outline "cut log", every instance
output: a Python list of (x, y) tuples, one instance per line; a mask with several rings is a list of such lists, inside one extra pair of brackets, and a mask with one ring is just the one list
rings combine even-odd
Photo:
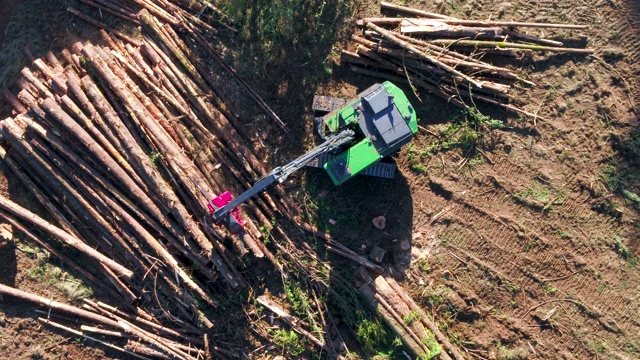
[(133, 272), (104, 255), (95, 250), (86, 244), (81, 240), (75, 237), (54, 225), (49, 223), (45, 220), (3, 196), (0, 196), (0, 208), (18, 217), (23, 221), (33, 224), (42, 230), (58, 238), (86, 255), (110, 268), (119, 275), (129, 279), (133, 276)]
[(470, 27), (451, 25), (445, 23), (437, 20), (425, 19), (403, 19), (400, 23), (400, 30), (402, 33), (420, 35), (431, 37), (467, 37), (473, 39), (483, 38), (486, 39), (492, 39), (501, 38), (502, 30), (498, 27)]
[(367, 27), (379, 33), (384, 37), (395, 44), (411, 52), (441, 68), (450, 72), (455, 75), (459, 76), (466, 81), (471, 84), (477, 87), (477, 88), (481, 88), (482, 86), (479, 82), (475, 80), (455, 69), (443, 63), (434, 57), (426, 54), (416, 48), (412, 45), (405, 41), (400, 39), (391, 33), (391, 32), (381, 28), (373, 23), (367, 23)]
[(385, 1), (380, 2), (381, 9), (391, 10), (393, 11), (405, 13), (413, 15), (427, 18), (442, 19), (454, 19), (454, 18), (439, 14), (420, 10), (393, 4)]
[(298, 320), (294, 316), (290, 314), (283, 308), (274, 302), (266, 296), (262, 295), (257, 297), (258, 304), (259, 303), (277, 315), (281, 319), (291, 326), (294, 331), (304, 336), (321, 349), (322, 351), (325, 347), (325, 343), (312, 334), (301, 327)]
[(54, 327), (60, 329), (64, 330), (77, 336), (93, 341), (109, 348), (117, 350), (139, 359), (149, 360), (149, 358), (138, 355), (126, 349), (119, 347), (107, 342), (92, 337), (82, 333), (82, 332), (73, 329), (63, 325), (44, 318), (38, 318), (39, 321), (43, 323)]
[(381, 316), (383, 320), (398, 336), (406, 347), (413, 355), (418, 357), (424, 355), (424, 352), (420, 345), (407, 333), (401, 323), (396, 320), (391, 313), (379, 303), (375, 296), (375, 292), (366, 284), (357, 289), (366, 300), (369, 305)]
[(453, 358), (457, 360), (464, 360), (464, 358), (459, 351), (439, 329), (438, 327), (431, 319), (422, 308), (420, 308), (399, 284), (391, 277), (385, 279), (389, 285), (393, 288), (398, 295), (402, 297), (409, 306), (411, 310), (417, 313), (420, 320), (430, 331), (432, 331), (438, 341)]
[(23, 114), (27, 112), (27, 108), (25, 108), (16, 96), (6, 88), (3, 88), (2, 91), (3, 96), (17, 114)]
[(551, 52), (563, 52), (567, 53), (590, 54), (595, 51), (592, 49), (570, 48), (558, 47), (554, 47), (531, 44), (524, 44), (500, 41), (486, 41), (464, 40), (448, 40), (440, 39), (431, 41), (432, 44), (454, 47), (470, 47), (494, 49), (507, 49), (509, 50), (518, 49), (534, 51)]

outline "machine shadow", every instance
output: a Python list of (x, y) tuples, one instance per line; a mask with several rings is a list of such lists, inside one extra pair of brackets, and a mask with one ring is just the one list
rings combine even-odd
[[(322, 169), (307, 170), (303, 185), (306, 193), (305, 200), (300, 205), (307, 218), (314, 221), (320, 230), (330, 235), (332, 240), (346, 247), (365, 261), (378, 266), (382, 273), (360, 265), (354, 260), (345, 258), (329, 248), (334, 246), (307, 236), (305, 241), (312, 245), (316, 255), (329, 269), (324, 280), (327, 309), (327, 314), (331, 319), (324, 330), (325, 339), (331, 346), (327, 349), (339, 349), (342, 341), (350, 344), (349, 351), (366, 359), (375, 355), (372, 344), (363, 339), (360, 332), (368, 324), (379, 324), (376, 311), (359, 291), (364, 276), (374, 278), (379, 275), (391, 276), (398, 280), (403, 279), (411, 263), (412, 237), (414, 208), (409, 184), (404, 175), (397, 170), (393, 180), (360, 175), (337, 187)], [(379, 340), (379, 348), (389, 348), (394, 337), (389, 328)], [(374, 226), (373, 219), (384, 217), (384, 228)], [(323, 351), (320, 358), (335, 358), (331, 354)]]
[[(386, 271), (402, 274), (410, 265), (411, 240), (413, 224), (413, 206), (410, 189), (406, 179), (400, 172), (396, 172), (394, 179), (384, 179), (362, 175), (336, 187), (322, 170), (312, 170), (306, 175), (306, 191), (314, 205), (302, 204), (305, 211), (312, 211), (316, 208), (315, 213), (306, 215), (314, 218), (320, 230), (329, 233), (334, 239), (364, 258), (383, 267)], [(382, 217), (385, 227), (374, 225), (374, 219)]]

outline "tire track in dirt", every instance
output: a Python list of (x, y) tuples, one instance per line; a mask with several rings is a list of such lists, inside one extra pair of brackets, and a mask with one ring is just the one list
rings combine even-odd
[[(483, 262), (491, 264), (494, 271), (507, 275), (509, 280), (513, 281), (524, 277), (532, 279), (536, 284), (527, 283), (521, 284), (526, 288), (543, 286), (542, 278), (557, 276), (563, 266), (559, 259), (564, 252), (570, 252), (572, 248), (559, 250), (555, 247), (545, 246), (537, 246), (531, 257), (516, 250), (525, 247), (528, 236), (523, 236), (522, 231), (528, 232), (526, 227), (513, 224), (506, 224), (502, 221), (497, 221), (497, 218), (506, 219), (497, 215), (486, 216), (490, 212), (483, 211), (481, 206), (470, 206), (458, 207), (452, 214), (459, 218), (464, 217), (463, 225), (454, 227), (446, 232), (459, 234), (452, 239), (452, 243), (460, 242), (462, 248), (480, 258)], [(555, 284), (553, 294), (571, 296), (584, 304), (587, 308), (594, 309), (594, 313), (601, 317), (605, 314), (615, 318), (615, 323), (625, 323), (624, 328), (629, 330), (634, 326), (630, 322), (637, 310), (637, 304), (630, 299), (610, 291), (598, 291), (599, 283), (590, 277), (581, 277), (579, 281), (570, 277)], [(620, 346), (624, 345), (616, 334), (610, 334), (610, 329), (621, 325), (606, 326), (609, 320), (602, 320), (596, 330), (600, 327), (599, 336), (606, 338), (609, 343), (616, 343)], [(521, 212), (529, 220), (538, 216), (525, 210)], [(493, 208), (485, 200), (482, 204), (488, 208)], [(556, 273), (548, 272), (549, 268), (556, 269)], [(537, 233), (533, 238), (542, 239)], [(601, 331), (604, 325), (609, 331)], [(507, 202), (505, 201), (499, 207), (503, 208)], [(563, 269), (561, 273), (566, 273), (567, 269)]]
[[(497, 320), (505, 329), (489, 331), (494, 340), (504, 339), (508, 345), (517, 343), (526, 348), (529, 339), (542, 349), (534, 358), (565, 358), (561, 350), (577, 359), (617, 355), (622, 358), (636, 353), (628, 345), (640, 346), (639, 321), (636, 316), (640, 311), (640, 275), (616, 253), (612, 236), (623, 231), (615, 218), (595, 212), (592, 186), (598, 187), (605, 159), (591, 156), (609, 156), (610, 139), (605, 139), (600, 135), (614, 133), (634, 120), (626, 110), (627, 91), (631, 91), (635, 103), (640, 104), (639, 62), (640, 58), (640, 1), (595, 0), (568, 2), (547, 2), (519, 1), (512, 20), (533, 19), (542, 22), (561, 22), (587, 24), (591, 27), (583, 33), (556, 32), (572, 38), (586, 34), (588, 47), (597, 49), (596, 55), (610, 64), (605, 65), (589, 57), (563, 57), (534, 57), (534, 64), (543, 71), (530, 74), (535, 82), (548, 85), (539, 95), (549, 95), (548, 88), (569, 79), (568, 72), (576, 70), (576, 91), (562, 85), (544, 116), (552, 120), (536, 125), (538, 135), (526, 139), (515, 132), (505, 136), (515, 150), (507, 156), (492, 152), (493, 165), (483, 164), (476, 170), (449, 175), (452, 169), (435, 163), (431, 181), (437, 183), (435, 194), (424, 186), (413, 197), (428, 200), (434, 214), (447, 207), (452, 209), (431, 225), (426, 218), (418, 226), (430, 226), (445, 253), (449, 251), (457, 256), (442, 256), (442, 268), (452, 272), (455, 279), (478, 298), (477, 308), (484, 309), (483, 317)], [(560, 114), (553, 109), (555, 104), (572, 99), (582, 99), (582, 113)], [(612, 125), (599, 118), (602, 105), (624, 104), (614, 109), (620, 123)], [(559, 310), (550, 320), (558, 330), (538, 327), (534, 315), (540, 317), (553, 308)], [(494, 2), (476, 0), (485, 7), (473, 8), (467, 15), (494, 13), (489, 8), (498, 6)], [(473, 332), (475, 325), (453, 324), (468, 333)], [(530, 312), (533, 307), (547, 300), (570, 299), (546, 304)], [(606, 102), (590, 98), (591, 93), (606, 97)], [(547, 194), (534, 194), (537, 188), (543, 189)], [(623, 76), (624, 86), (616, 82)]]
[[(560, 214), (565, 214), (563, 207), (574, 209), (574, 213), (579, 214), (595, 213), (579, 201), (572, 201), (567, 203), (563, 203), (557, 210), (544, 215), (538, 214), (530, 211), (524, 207), (520, 206), (513, 211), (514, 214), (520, 212), (520, 217), (527, 219), (534, 225), (543, 223), (560, 224), (565, 220)], [(543, 247), (535, 247), (549, 253), (547, 258), (552, 257), (559, 258), (559, 255), (570, 254), (574, 251), (574, 247), (575, 243), (564, 241), (557, 235), (545, 233), (545, 229), (540, 229), (540, 234), (535, 235), (538, 237), (550, 238), (546, 242), (553, 243), (556, 249), (547, 249)], [(590, 221), (586, 223), (588, 229), (593, 229), (606, 234), (614, 233), (616, 224), (611, 222), (610, 218), (598, 215), (588, 217)], [(582, 246), (579, 254), (582, 258), (577, 260), (581, 263), (588, 265), (584, 259), (595, 258), (602, 252), (602, 248), (587, 246)], [(500, 205), (503, 208), (509, 205), (509, 201), (502, 201)], [(588, 288), (596, 289), (601, 284), (593, 283)], [(614, 263), (616, 259), (619, 266), (625, 264), (614, 257)], [(537, 273), (544, 274), (543, 269), (538, 269)], [(634, 307), (628, 307), (628, 300), (625, 308), (633, 310)], [(546, 265), (544, 257), (541, 264)], [(595, 273), (596, 269), (590, 269)], [(587, 284), (581, 284), (580, 288)], [(632, 278), (638, 279), (637, 275)], [(551, 277), (554, 274), (547, 274)], [(614, 309), (617, 304), (614, 303)], [(535, 257), (543, 255), (541, 254)]]
[[(500, 286), (504, 287), (517, 285), (529, 291), (540, 286), (540, 281), (523, 265), (528, 263), (527, 259), (515, 256), (504, 248), (498, 247), (486, 240), (487, 236), (477, 237), (465, 227), (454, 227), (451, 231), (461, 235), (458, 240), (466, 239), (470, 242), (455, 245), (456, 239), (445, 245), (460, 256), (475, 263), (480, 270), (472, 278), (479, 278), (486, 273), (491, 273), (493, 277), (497, 278)], [(589, 333), (597, 334), (599, 338), (605, 339), (610, 346), (617, 345), (619, 349), (625, 344), (619, 342), (619, 336), (611, 333), (602, 328), (602, 324), (593, 320), (590, 316), (581, 311), (558, 321), (559, 326), (571, 329), (589, 323)], [(495, 302), (490, 301), (496, 299), (491, 293), (482, 297), (492, 306), (499, 308), (506, 308), (504, 302), (499, 299)], [(465, 285), (470, 287), (480, 294), (487, 293), (485, 289), (475, 287), (476, 281)], [(561, 290), (554, 290), (553, 294), (560, 298), (569, 296)], [(558, 340), (557, 335), (538, 341), (543, 343)], [(582, 303), (588, 308), (592, 308), (591, 304), (586, 303), (581, 297), (572, 297)], [(570, 336), (560, 340), (569, 344), (577, 340)], [(584, 350), (579, 347), (577, 342), (573, 348), (578, 350), (574, 354), (581, 354)], [(535, 333), (529, 331), (521, 330), (532, 338), (536, 338)], [(525, 314), (516, 312), (516, 318), (520, 318)], [(544, 299), (549, 297), (540, 296)]]
[(620, 42), (626, 54), (631, 60), (631, 62), (634, 66), (634, 75), (627, 80), (631, 82), (633, 95), (636, 108), (640, 102), (640, 79), (638, 79), (639, 72), (640, 52), (640, 1), (636, 0), (623, 0), (616, 3), (617, 7), (613, 11), (605, 12), (605, 16), (610, 19), (615, 19), (610, 27), (618, 29), (618, 34)]
[[(588, 33), (590, 46), (597, 49), (596, 55), (611, 55), (614, 62), (619, 60), (617, 56), (617, 49), (610, 53), (611, 45), (617, 46), (619, 45), (634, 75), (639, 75), (640, 51), (640, 0), (594, 0), (592, 1), (577, 1), (564, 4), (555, 1), (543, 2), (539, 1), (521, 5), (531, 14), (561, 14), (560, 19), (564, 21), (573, 22), (592, 26)], [(640, 104), (640, 79), (636, 76), (629, 76), (625, 79), (630, 83), (632, 96), (635, 105)], [(610, 67), (607, 71), (611, 71)]]
[[(565, 330), (577, 328), (590, 321), (581, 314), (572, 310), (570, 319), (579, 319), (579, 321), (565, 322), (557, 326), (565, 329), (559, 337), (556, 332), (549, 332), (538, 331), (536, 325), (528, 325), (526, 319), (521, 319), (521, 314), (514, 313), (506, 319), (502, 314), (502, 310), (506, 307), (502, 299), (495, 294), (499, 292), (508, 292), (507, 286), (511, 286), (516, 283), (524, 289), (534, 286), (535, 282), (531, 281), (517, 282), (519, 274), (506, 274), (502, 269), (498, 269), (495, 264), (490, 264), (479, 258), (473, 249), (464, 250), (459, 246), (448, 243), (444, 245), (463, 259), (468, 261), (466, 281), (464, 287), (473, 289), (484, 301), (477, 306), (482, 307), (490, 306), (493, 310), (485, 316), (494, 318), (519, 336), (529, 339), (535, 344), (539, 344), (548, 349), (547, 345), (560, 342), (573, 349), (572, 353), (580, 358), (588, 358), (592, 356), (579, 340), (572, 333)], [(473, 238), (472, 234), (464, 227), (459, 227), (452, 230), (461, 234), (467, 233), (465, 237)], [(598, 329), (598, 324), (592, 321), (588, 326), (592, 329)], [(491, 288), (485, 284), (495, 284), (497, 278), (499, 285)], [(552, 350), (547, 356), (553, 359)], [(604, 335), (599, 332), (598, 336)]]

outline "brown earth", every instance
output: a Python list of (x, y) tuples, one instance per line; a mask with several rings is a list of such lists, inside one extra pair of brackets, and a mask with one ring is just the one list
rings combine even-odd
[[(526, 55), (516, 58), (496, 59), (525, 72), (539, 86), (516, 90), (528, 110), (545, 117), (538, 123), (480, 105), (480, 111), (509, 125), (503, 130), (482, 130), (476, 145), (486, 154), (457, 148), (436, 152), (431, 145), (445, 141), (443, 132), (454, 120), (465, 118), (444, 102), (426, 94), (411, 98), (420, 116), (420, 124), (431, 131), (419, 134), (414, 144), (395, 157), (401, 173), (392, 183), (363, 177), (335, 189), (321, 172), (310, 171), (292, 180), (289, 190), (299, 195), (301, 207), (349, 247), (365, 255), (375, 245), (388, 249), (385, 259), (415, 299), (429, 311), (468, 359), (636, 359), (640, 357), (640, 276), (636, 262), (640, 254), (640, 219), (637, 205), (631, 193), (640, 194), (638, 118), (634, 110), (640, 97), (637, 79), (639, 54), (640, 2), (616, 0), (532, 1), (495, 2), (486, 0), (425, 2), (408, 0), (407, 5), (461, 17), (586, 24), (591, 26), (586, 32), (544, 31), (544, 35), (597, 49), (596, 56), (552, 55)], [(276, 53), (262, 44), (241, 45), (229, 40), (230, 59), (295, 133), (287, 138), (252, 106), (240, 106), (252, 139), (270, 144), (274, 151), (266, 155), (271, 163), (282, 163), (312, 141), (310, 99), (314, 92), (349, 98), (368, 86), (375, 80), (356, 76), (338, 64), (329, 44), (313, 42), (310, 33), (293, 42), (279, 61), (272, 61)], [(21, 358), (92, 358), (104, 355), (37, 326), (32, 307), (5, 301), (0, 308), (0, 354), (14, 354)], [(42, 293), (41, 278), (24, 275), (40, 265), (37, 255), (7, 244), (0, 248), (0, 264), (4, 264), (0, 281)], [(355, 11), (360, 17), (380, 14), (376, 1), (362, 1)], [(20, 186), (4, 178), (1, 189), (15, 198), (27, 198)], [(385, 214), (388, 226), (382, 233), (371, 226), (371, 218)], [(401, 240), (412, 240), (410, 252), (400, 250)], [(413, 170), (416, 160), (427, 166), (422, 174)], [(333, 36), (341, 40), (349, 34), (337, 31)], [(51, 296), (66, 296), (54, 289)], [(269, 2), (258, 1), (256, 7)]]
[[(597, 57), (566, 56), (526, 56), (511, 63), (528, 72), (537, 87), (521, 92), (532, 112), (538, 111), (546, 120), (535, 124), (530, 120), (495, 114), (513, 128), (493, 131), (478, 142), (487, 155), (477, 155), (474, 162), (465, 152), (446, 152), (425, 158), (427, 169), (424, 175), (404, 170), (414, 203), (413, 234), (420, 234), (413, 244), (413, 263), (407, 275), (407, 286), (415, 297), (439, 315), (440, 323), (468, 354), (489, 358), (631, 359), (640, 357), (640, 323), (637, 313), (639, 303), (640, 281), (636, 263), (640, 252), (640, 227), (637, 203), (622, 196), (621, 188), (638, 193), (638, 119), (633, 109), (638, 95), (634, 76), (637, 72), (636, 17), (640, 5), (636, 2), (591, 1), (511, 2), (470, 1), (460, 8), (443, 6), (446, 13), (477, 18), (495, 18), (590, 24), (590, 29), (584, 33), (557, 32), (560, 37), (573, 37), (597, 50)], [(449, 119), (423, 114), (423, 123), (437, 133)], [(418, 150), (439, 139), (425, 133), (416, 143)], [(400, 168), (408, 169), (407, 155), (399, 155)]]
[[(326, 207), (343, 215), (346, 225), (333, 227), (335, 235), (365, 256), (374, 244), (387, 248), (391, 254), (385, 260), (406, 276), (406, 287), (438, 320), (454, 343), (463, 348), (469, 358), (634, 359), (640, 357), (640, 323), (638, 316), (640, 281), (636, 263), (640, 252), (640, 227), (637, 198), (623, 191), (640, 193), (638, 121), (634, 108), (639, 97), (637, 80), (639, 1), (563, 1), (545, 2), (441, 1), (438, 5), (417, 1), (405, 1), (407, 5), (460, 17), (587, 24), (591, 27), (585, 32), (534, 30), (531, 34), (570, 40), (567, 44), (597, 48), (596, 56), (551, 55), (531, 55), (498, 60), (525, 72), (538, 86), (517, 91), (529, 112), (536, 112), (547, 120), (537, 122), (481, 106), (481, 112), (504, 121), (508, 128), (481, 133), (477, 145), (486, 155), (463, 150), (433, 151), (431, 145), (445, 141), (443, 132), (457, 115), (453, 108), (437, 98), (423, 96), (417, 108), (421, 123), (440, 138), (424, 132), (395, 158), (403, 175), (385, 188), (376, 180), (362, 179), (338, 189), (311, 191), (311, 195), (329, 193)], [(370, 84), (371, 80), (353, 75), (343, 68), (335, 68), (332, 78), (318, 86), (321, 93), (350, 98)], [(372, 229), (371, 218), (383, 214), (392, 219), (383, 234)], [(380, 13), (374, 0), (360, 5), (359, 16), (375, 16)], [(417, 157), (426, 165), (425, 173), (412, 172), (410, 163)], [(411, 256), (398, 249), (402, 239), (412, 239)], [(317, 184), (318, 178), (313, 174), (308, 183)]]

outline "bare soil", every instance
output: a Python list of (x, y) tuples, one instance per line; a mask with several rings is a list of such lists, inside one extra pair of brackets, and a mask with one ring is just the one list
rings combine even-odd
[[(443, 101), (423, 93), (410, 99), (417, 107), (421, 125), (430, 131), (419, 133), (412, 148), (406, 148), (394, 158), (400, 172), (393, 182), (362, 177), (335, 189), (322, 172), (312, 170), (298, 175), (288, 185), (309, 218), (354, 250), (366, 256), (375, 245), (387, 250), (384, 261), (417, 301), (427, 309), (468, 359), (636, 359), (640, 357), (640, 275), (637, 264), (640, 253), (640, 206), (631, 194), (640, 194), (640, 129), (635, 109), (640, 99), (638, 80), (640, 2), (628, 0), (517, 1), (503, 2), (478, 0), (429, 2), (405, 0), (405, 5), (460, 17), (587, 24), (591, 28), (581, 32), (534, 30), (529, 32), (597, 49), (596, 56), (526, 54), (520, 57), (495, 60), (524, 71), (537, 87), (516, 90), (528, 110), (545, 118), (536, 122), (488, 107), (479, 106), (480, 111), (509, 125), (506, 129), (483, 131), (476, 145), (482, 152), (457, 149), (424, 153), (432, 144), (444, 141), (443, 130), (460, 115)], [(271, 164), (282, 164), (312, 142), (310, 101), (314, 93), (344, 97), (353, 96), (377, 80), (354, 75), (338, 63), (333, 41), (346, 43), (353, 19), (347, 16), (332, 19), (336, 24), (328, 41), (322, 41), (310, 30), (280, 44), (281, 54), (252, 37), (254, 43), (227, 39), (228, 59), (291, 127), (293, 135), (285, 135), (237, 93), (228, 93), (246, 123), (247, 134), (255, 142), (263, 141), (273, 150), (263, 156)], [(93, 358), (110, 355), (39, 327), (31, 306), (5, 300), (0, 307), (0, 354), (29, 358)], [(27, 275), (41, 260), (9, 244), (0, 248), (0, 281), (45, 295), (66, 296)], [(15, 199), (29, 199), (19, 185), (4, 177), (1, 190)], [(364, 0), (354, 10), (356, 16), (378, 16), (378, 1)], [(370, 220), (379, 215), (387, 216), (387, 227), (381, 232), (373, 227)], [(417, 156), (427, 169), (420, 173), (412, 170), (409, 159)], [(405, 252), (399, 245), (404, 240), (411, 240), (412, 248)], [(269, 6), (269, 1), (257, 1), (255, 6)]]
[[(426, 158), (427, 171), (421, 175), (409, 170), (406, 153), (397, 157), (409, 187), (414, 206), (412, 265), (407, 273), (406, 286), (423, 305), (430, 307), (449, 334), (468, 354), (489, 358), (631, 359), (640, 356), (640, 325), (637, 314), (640, 290), (637, 260), (640, 253), (640, 228), (637, 202), (625, 198), (621, 191), (639, 192), (638, 153), (635, 75), (637, 71), (636, 39), (638, 2), (588, 1), (545, 2), (523, 1), (504, 3), (485, 1), (468, 1), (464, 5), (446, 1), (439, 9), (454, 16), (590, 24), (590, 29), (583, 33), (556, 32), (560, 38), (572, 38), (598, 50), (597, 57), (537, 55), (508, 60), (512, 65), (525, 70), (538, 87), (520, 92), (529, 110), (543, 116), (547, 120), (536, 122), (482, 109), (486, 113), (504, 120), (511, 128), (504, 130), (495, 130), (481, 138), (478, 145), (487, 155), (476, 154), (475, 161), (464, 151), (443, 152)], [(450, 119), (441, 112), (421, 112), (422, 124), (437, 133)], [(424, 133), (415, 144), (419, 148), (439, 140)]]

